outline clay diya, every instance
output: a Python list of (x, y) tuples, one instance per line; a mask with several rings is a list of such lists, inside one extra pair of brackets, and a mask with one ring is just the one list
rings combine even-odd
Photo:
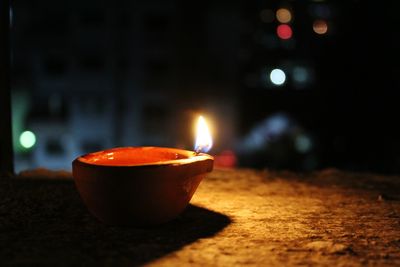
[[(212, 171), (214, 158), (210, 155), (181, 149), (158, 147), (121, 147), (87, 154), (76, 158), (72, 164), (74, 181), (84, 203), (92, 214), (104, 223), (112, 225), (151, 225), (160, 224), (171, 220), (178, 216), (187, 206), (198, 186), (206, 174)], [(208, 141), (207, 146), (211, 146), (211, 141)]]

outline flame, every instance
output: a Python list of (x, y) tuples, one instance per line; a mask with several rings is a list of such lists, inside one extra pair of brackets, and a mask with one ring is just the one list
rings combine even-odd
[(202, 152), (206, 153), (207, 152), (211, 149), (212, 145), (212, 140), (209, 128), (208, 127), (205, 120), (202, 116), (199, 116), (196, 129), (196, 134), (195, 151), (198, 152)]

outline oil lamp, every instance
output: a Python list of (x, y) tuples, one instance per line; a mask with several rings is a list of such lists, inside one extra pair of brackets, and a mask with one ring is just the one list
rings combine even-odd
[(213, 157), (201, 152), (206, 152), (212, 147), (212, 141), (210, 133), (204, 118), (200, 116), (197, 125), (197, 135), (195, 145), (195, 151), (191, 151), (173, 148), (157, 147), (120, 147), (87, 154), (76, 158), (72, 163), (74, 181), (84, 203), (92, 214), (102, 222), (112, 225), (151, 225), (163, 223), (171, 220), (176, 217), (185, 209), (205, 174), (212, 171), (214, 161)]

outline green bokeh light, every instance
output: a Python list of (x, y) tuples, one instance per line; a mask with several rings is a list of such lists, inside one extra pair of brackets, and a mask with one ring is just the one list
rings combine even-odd
[(22, 132), (19, 138), (20, 143), (21, 145), (22, 146), (27, 149), (31, 148), (35, 145), (36, 141), (36, 137), (34, 133), (30, 131), (25, 131), (23, 132)]

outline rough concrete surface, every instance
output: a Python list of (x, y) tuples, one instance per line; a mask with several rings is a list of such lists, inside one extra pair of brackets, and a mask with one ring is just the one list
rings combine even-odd
[(174, 221), (157, 227), (145, 228), (112, 227), (101, 224), (89, 214), (83, 205), (68, 174), (64, 173), (50, 175), (44, 171), (28, 172), (15, 179), (0, 179), (0, 266), (133, 266), (138, 265), (161, 266), (242, 266), (293, 266), (297, 265), (334, 266), (400, 266), (400, 177), (343, 172), (333, 169), (306, 174), (283, 172), (244, 170), (214, 170), (201, 184), (186, 211)]

